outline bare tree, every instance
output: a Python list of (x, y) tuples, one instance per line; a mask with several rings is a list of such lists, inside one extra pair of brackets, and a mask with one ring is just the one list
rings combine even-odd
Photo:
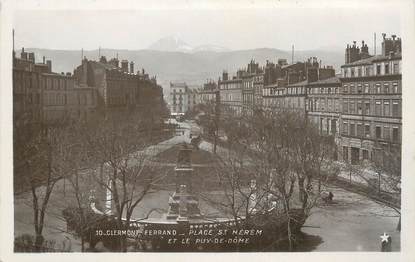
[[(228, 137), (232, 137), (225, 146), (225, 154), (221, 153), (217, 154), (219, 160), (218, 169), (218, 178), (222, 186), (225, 199), (217, 204), (231, 210), (234, 219), (244, 217), (246, 222), (255, 215), (272, 211), (272, 216), (279, 217), (284, 214), (287, 224), (286, 230), (289, 242), (289, 249), (293, 248), (295, 237), (293, 223), (302, 224), (297, 216), (293, 216), (293, 212), (298, 207), (293, 200), (295, 183), (298, 179), (295, 153), (299, 142), (295, 136), (295, 128), (298, 128), (298, 119), (295, 115), (288, 112), (278, 112), (265, 111), (250, 115), (246, 115), (238, 119), (239, 124), (231, 127), (227, 133)], [(251, 190), (249, 185), (251, 181), (255, 181), (256, 189)], [(253, 223), (258, 226), (260, 222), (256, 219)], [(272, 223), (281, 223), (281, 221), (275, 221)]]
[(390, 143), (388, 146), (376, 151), (372, 160), (368, 164), (371, 171), (375, 172), (378, 177), (378, 193), (380, 198), (379, 201), (383, 204), (391, 208), (396, 212), (399, 217), (397, 228), (400, 232), (401, 224), (401, 213), (400, 209), (401, 201), (401, 154), (402, 154), (400, 146), (392, 146)]
[(68, 156), (68, 147), (71, 143), (71, 136), (63, 123), (55, 123), (56, 125), (45, 126), (30, 124), (15, 127), (14, 151), (15, 171), (14, 175), (19, 184), (14, 184), (18, 187), (22, 187), (24, 192), (25, 189), (30, 189), (32, 196), (33, 222), (35, 234), (35, 245), (40, 248), (44, 240), (43, 234), (43, 230), (45, 226), (45, 217), (52, 192), (55, 186), (56, 182), (66, 175), (68, 171), (65, 161)]
[(215, 101), (207, 101), (206, 103), (198, 105), (198, 109), (202, 112), (199, 119), (199, 124), (204, 128), (204, 133), (208, 135), (208, 138), (213, 138), (213, 151), (216, 155), (217, 150), (217, 146), (219, 141), (219, 133), (222, 126), (223, 121), (221, 118), (221, 112), (219, 103)]
[[(96, 125), (90, 123), (86, 125), (84, 133), (84, 138), (89, 150), (89, 155), (92, 161), (96, 162), (101, 168), (94, 178), (104, 191), (110, 192), (112, 209), (117, 225), (121, 229), (128, 229), (134, 210), (147, 194), (151, 192), (153, 183), (161, 177), (150, 170), (145, 164), (150, 152), (146, 151), (147, 147), (151, 145), (151, 138), (148, 132), (141, 128), (142, 122), (142, 115), (133, 115), (121, 116), (119, 115), (102, 120), (99, 120), (100, 124)], [(126, 236), (120, 237), (120, 250), (125, 252), (127, 248), (126, 243)]]

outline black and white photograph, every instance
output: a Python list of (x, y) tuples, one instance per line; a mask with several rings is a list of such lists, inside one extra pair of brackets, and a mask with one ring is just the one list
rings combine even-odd
[(414, 31), (412, 1), (310, 1), (270, 1), (231, 3), (219, 1), (151, 3), (120, 6), (114, 1), (103, 9), (94, 1), (53, 6), (51, 1), (31, 1), (3, 2), (2, 49), (2, 102), (2, 133), (2, 165), (6, 165), (1, 178), (2, 190), (7, 187), (8, 199), (2, 208), (2, 229), (7, 227), (8, 254), (30, 256), (28, 253), (160, 253), (273, 253), (273, 261), (282, 253), (378, 253), (379, 257), (397, 254), (387, 261), (405, 261), (410, 233), (415, 208), (404, 192), (413, 191), (413, 168), (407, 165), (414, 162), (413, 131), (409, 125), (412, 88), (408, 68), (413, 67)]

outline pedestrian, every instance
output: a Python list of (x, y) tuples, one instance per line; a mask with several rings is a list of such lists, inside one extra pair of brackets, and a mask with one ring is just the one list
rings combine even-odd
[(330, 191), (328, 195), (328, 198), (329, 202), (332, 202), (334, 196), (332, 192)]

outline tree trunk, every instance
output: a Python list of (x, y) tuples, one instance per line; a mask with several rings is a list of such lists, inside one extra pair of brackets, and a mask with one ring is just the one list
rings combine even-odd
[(35, 239), (35, 249), (37, 252), (41, 252), (43, 250), (41, 250), (43, 245), (44, 239), (44, 238), (41, 231), (39, 232), (40, 231), (36, 232)]
[(213, 153), (216, 154), (217, 146), (217, 137), (218, 135), (216, 131), (214, 137), (214, 142)]
[(319, 175), (318, 184), (318, 193), (321, 193), (321, 183), (322, 185), (321, 180), (321, 174)]
[(300, 178), (298, 179), (299, 191), (299, 200), (303, 203), (305, 193), (304, 186), (304, 180), (306, 179), (302, 178)]

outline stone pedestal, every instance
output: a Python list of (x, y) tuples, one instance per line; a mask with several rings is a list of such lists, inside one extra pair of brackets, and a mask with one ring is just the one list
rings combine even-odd
[(187, 221), (188, 218), (200, 218), (201, 216), (199, 206), (198, 198), (193, 195), (192, 186), (192, 180), (193, 170), (191, 162), (191, 156), (192, 150), (185, 145), (184, 145), (182, 149), (179, 151), (177, 163), (175, 170), (176, 176), (176, 190), (169, 200), (169, 210), (167, 214), (167, 219), (175, 219), (178, 221)]

